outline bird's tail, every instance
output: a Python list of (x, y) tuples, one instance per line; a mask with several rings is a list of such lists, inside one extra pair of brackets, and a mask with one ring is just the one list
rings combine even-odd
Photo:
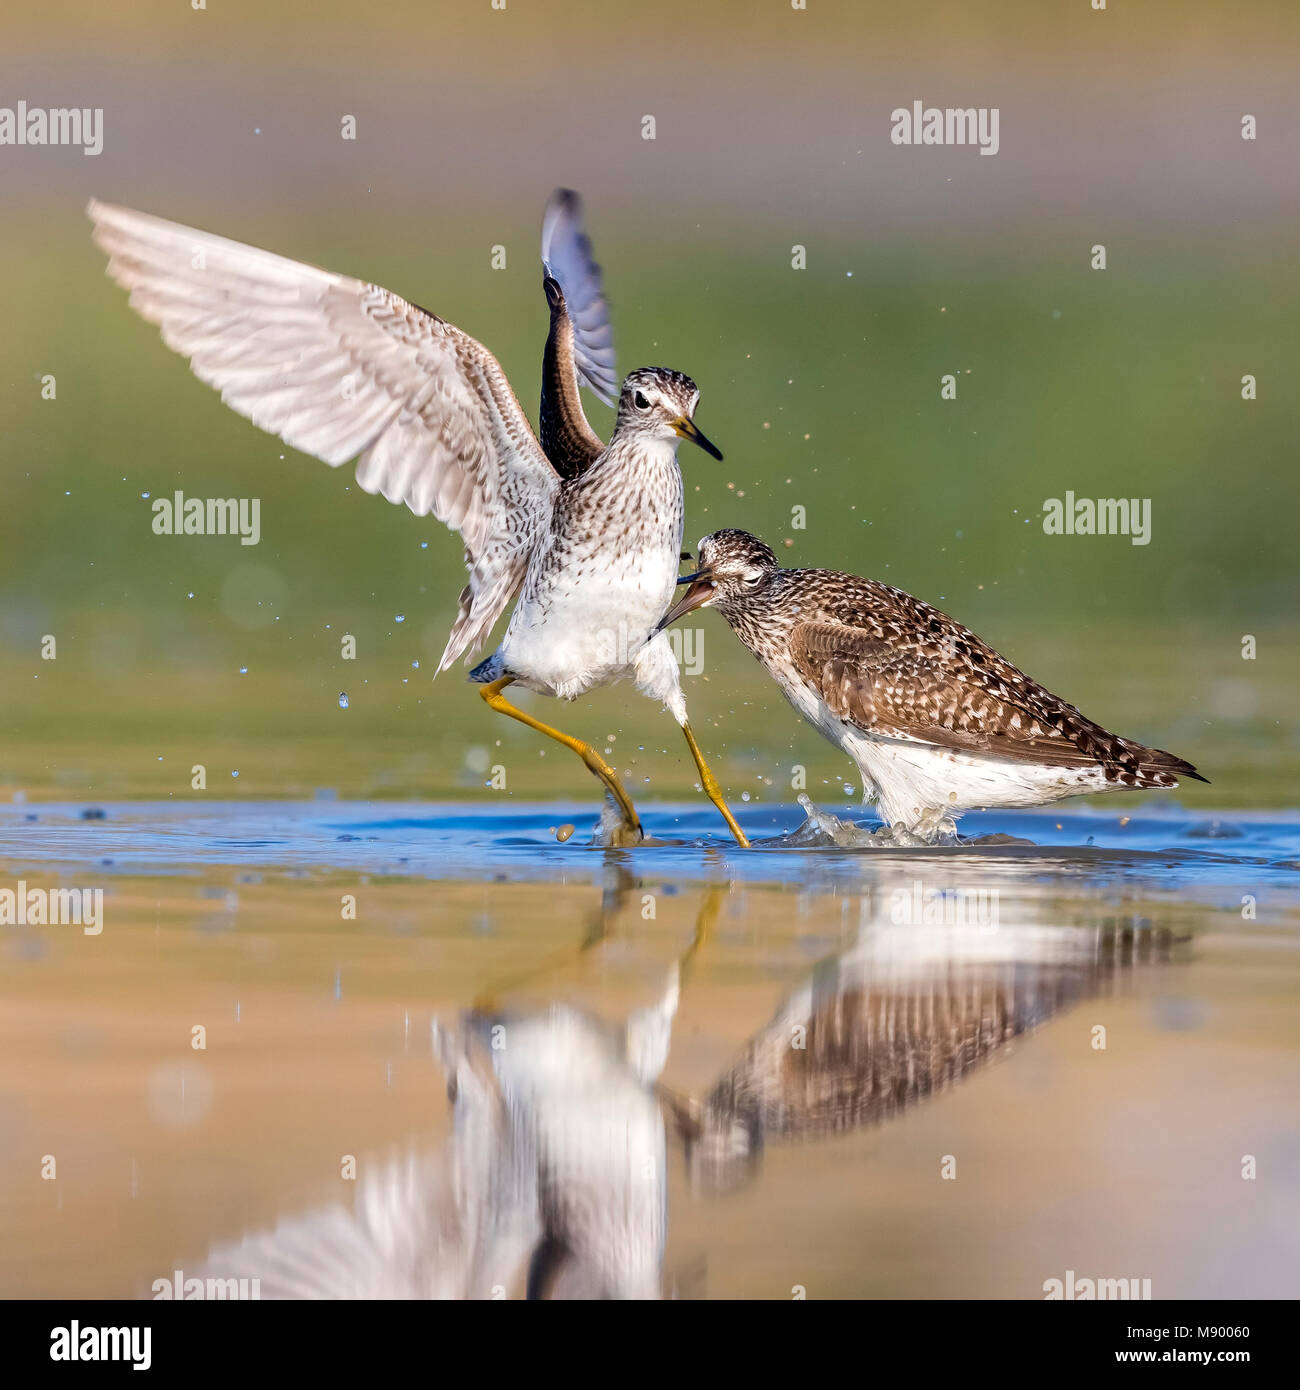
[(1138, 788), (1162, 788), (1175, 787), (1184, 779), (1196, 780), (1208, 784), (1209, 780), (1200, 774), (1190, 762), (1164, 750), (1153, 748), (1124, 739), (1117, 739), (1115, 753), (1106, 763), (1107, 779)]

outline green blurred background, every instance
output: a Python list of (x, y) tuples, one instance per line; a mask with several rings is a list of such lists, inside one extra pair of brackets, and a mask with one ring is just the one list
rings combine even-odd
[[(191, 764), (207, 766), (209, 795), (486, 796), (487, 768), (504, 765), (509, 796), (592, 796), (578, 761), (484, 708), (456, 671), (431, 681), (463, 580), (458, 539), (258, 432), (191, 376), (106, 278), (81, 208), (92, 193), (381, 283), (453, 320), (495, 351), (532, 416), (546, 321), (536, 249), (541, 209), (553, 185), (579, 188), (613, 305), (620, 366), (671, 364), (701, 383), (700, 423), (727, 455), (722, 465), (684, 447), (688, 545), (716, 526), (744, 526), (776, 544), (786, 563), (842, 567), (898, 584), (941, 606), (1102, 724), (1190, 757), (1214, 783), (1175, 794), (1201, 807), (1294, 806), (1300, 742), (1296, 713), (1297, 151), (1300, 17), (1292, 4), (918, 4), (610, 5), (286, 4), (217, 3), (205, 11), (149, 0), (116, 17), (89, 3), (52, 3), (3, 20), (0, 105), (103, 106), (105, 152), (0, 147), (0, 416), (4, 546), (0, 547), (0, 797), (189, 797)], [(789, 800), (791, 767), (804, 764), (813, 798), (842, 801), (850, 765), (797, 718), (715, 615), (702, 618), (704, 672), (685, 681), (694, 721), (731, 796)], [(636, 796), (685, 796), (695, 777), (670, 717), (626, 687), (539, 713), (609, 749)], [(261, 498), (262, 542), (153, 536), (149, 499), (179, 489), (191, 496)], [(893, 147), (888, 113), (913, 102), (1001, 109), (1001, 151)], [(1151, 498), (1152, 542), (1044, 535), (1043, 502), (1065, 494)], [(958, 400), (940, 400), (942, 374), (958, 376)], [(594, 426), (607, 434), (612, 414), (588, 400)], [(358, 660), (340, 660), (341, 634), (357, 637)], [(1242, 114), (1257, 116), (1257, 141), (1240, 139)], [(357, 117), (357, 141), (339, 139), (343, 115)], [(1257, 377), (1258, 400), (1241, 400), (1243, 374)], [(1107, 270), (1089, 268), (1095, 243), (1107, 246)]]

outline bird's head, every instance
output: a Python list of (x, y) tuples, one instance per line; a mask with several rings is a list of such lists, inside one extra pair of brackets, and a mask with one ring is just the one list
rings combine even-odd
[(778, 572), (780, 567), (772, 549), (752, 534), (734, 529), (724, 529), (704, 537), (698, 545), (698, 568), (695, 573), (681, 577), (678, 582), (686, 591), (661, 622), (661, 628), (690, 612), (705, 605), (716, 603), (725, 608), (729, 603), (746, 599), (760, 592)]
[(722, 454), (693, 423), (693, 416), (699, 397), (699, 389), (691, 378), (679, 372), (664, 368), (641, 368), (630, 373), (624, 381), (618, 405), (616, 433), (662, 440), (689, 439), (715, 458), (721, 460)]

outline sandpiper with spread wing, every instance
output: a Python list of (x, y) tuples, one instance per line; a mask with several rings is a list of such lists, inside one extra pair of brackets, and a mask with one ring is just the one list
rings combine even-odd
[(602, 782), (621, 813), (624, 837), (641, 838), (640, 820), (614, 769), (591, 747), (509, 704), (502, 692), (511, 684), (568, 700), (625, 677), (666, 705), (682, 727), (704, 789), (741, 845), (747, 843), (695, 741), (671, 648), (658, 626), (678, 582), (684, 491), (675, 448), (683, 437), (722, 457), (692, 421), (700, 393), (691, 378), (670, 369), (642, 368), (625, 378), (610, 444), (602, 447), (582, 417), (577, 381), (607, 392), (614, 383), (612, 343), (598, 269), (591, 260), (575, 196), (556, 195), (547, 211), (543, 248), (551, 316), (542, 411), (552, 457), (542, 448), (495, 357), (463, 331), (386, 289), (132, 210), (92, 201), (87, 209), (113, 278), (130, 292), (130, 303), (231, 407), (283, 441), (336, 467), (356, 458), (358, 485), (460, 532), (470, 577), (438, 671), (479, 648), (512, 599), (518, 598), (501, 646), (471, 673), (487, 704), (570, 747)]
[(1113, 735), (1019, 670), (964, 626), (903, 590), (833, 570), (782, 569), (769, 545), (741, 530), (720, 530), (700, 541), (697, 572), (682, 579), (687, 591), (663, 620), (665, 625), (704, 605), (713, 605), (774, 679), (793, 706), (856, 763), (863, 777), (864, 800), (874, 800), (884, 821), (933, 839), (948, 818), (965, 809), (1030, 807), (1073, 795), (1111, 790), (1176, 787), (1181, 777), (1205, 781), (1190, 763), (1170, 753)]

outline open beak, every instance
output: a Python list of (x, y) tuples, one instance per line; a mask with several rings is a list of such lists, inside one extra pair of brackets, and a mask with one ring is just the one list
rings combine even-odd
[(657, 630), (663, 630), (676, 620), (710, 602), (715, 594), (715, 583), (710, 573), (706, 570), (700, 570), (694, 574), (683, 576), (677, 581), (678, 585), (687, 585), (684, 595), (669, 610), (659, 624)]
[(720, 462), (724, 458), (721, 452), (698, 428), (690, 418), (683, 416), (674, 422), (673, 427), (678, 436), (691, 441)]

